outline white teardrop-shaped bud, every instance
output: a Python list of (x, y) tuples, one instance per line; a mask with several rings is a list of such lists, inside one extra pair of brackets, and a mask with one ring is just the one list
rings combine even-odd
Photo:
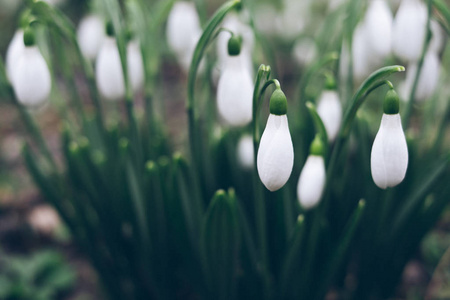
[(12, 79), (14, 78), (14, 74), (13, 73), (15, 72), (18, 59), (20, 58), (25, 48), (24, 42), (23, 39), (24, 31), (21, 29), (17, 29), (8, 47), (6, 54), (6, 67), (7, 75), (11, 83), (12, 83)]
[[(437, 53), (433, 51), (428, 51), (424, 58), (421, 73), (420, 73), (416, 89), (415, 96), (415, 101), (423, 101), (430, 98), (436, 90), (438, 84), (440, 71), (440, 62)], [(401, 99), (405, 101), (409, 100), (417, 70), (417, 63), (411, 63), (408, 67), (406, 71), (406, 77), (404, 81), (399, 88), (400, 95)]]
[(81, 51), (86, 58), (93, 60), (97, 57), (97, 55), (105, 37), (105, 25), (103, 20), (99, 17), (95, 15), (88, 15), (83, 17), (79, 24), (77, 31), (77, 38)]
[(372, 71), (370, 60), (370, 51), (368, 48), (367, 41), (366, 37), (367, 37), (365, 28), (363, 23), (360, 23), (355, 30), (353, 34), (352, 48), (353, 64), (353, 75), (356, 81), (361, 81), (371, 73)]
[(366, 28), (368, 48), (370, 49), (373, 54), (378, 56), (382, 59), (386, 58), (391, 52), (392, 27), (393, 19), (392, 13), (386, 1), (384, 0), (371, 0), (364, 19)]
[(133, 40), (128, 43), (127, 48), (127, 66), (128, 74), (132, 90), (136, 93), (143, 88), (144, 80), (144, 67), (142, 55), (139, 41)]
[(401, 182), (405, 176), (408, 164), (408, 152), (406, 140), (402, 127), (400, 115), (396, 114), (391, 115), (387, 114), (383, 114), (380, 127), (373, 144), (371, 155), (371, 167), (372, 177), (376, 185), (381, 188), (384, 189), (395, 186)]
[(232, 126), (243, 126), (249, 123), (252, 118), (252, 102), (254, 85), (249, 72), (240, 62), (239, 57), (230, 57), (228, 60), (228, 64), (223, 71), (218, 83), (217, 94), (218, 111), (220, 115), (226, 123)]
[(337, 91), (333, 90), (324, 90), (321, 94), (318, 102), (317, 111), (319, 115), (323, 122), (326, 129), (329, 141), (333, 141), (336, 137), (340, 127), (342, 118), (342, 109), (341, 105)]
[(301, 34), (305, 27), (307, 23), (309, 15), (310, 9), (310, 1), (287, 0), (283, 0), (283, 9), (274, 21), (265, 20), (269, 23), (273, 23), (276, 27), (278, 37), (283, 39), (287, 41), (291, 41), (297, 38)]
[(324, 160), (322, 156), (318, 155), (309, 155), (303, 168), (298, 182), (297, 189), (297, 196), (299, 201), (301, 205), (304, 209), (310, 209), (316, 206), (319, 202), (322, 196), (325, 184), (326, 178), (326, 173)]
[(445, 34), (441, 26), (436, 20), (432, 19), (430, 21), (430, 25), (432, 33), (432, 37), (429, 46), (428, 51), (432, 51), (436, 53), (440, 53), (443, 49), (444, 45)]
[(48, 99), (51, 89), (51, 75), (45, 60), (39, 50), (37, 46), (30, 46), (25, 48), (13, 67), (15, 68), (13, 75), (14, 77), (12, 81), (14, 90), (18, 101), (24, 105), (31, 107), (36, 107), (41, 105)]
[(294, 45), (292, 52), (294, 59), (299, 66), (303, 67), (309, 65), (316, 57), (318, 52), (316, 44), (313, 39), (305, 38), (300, 38)]
[[(239, 57), (241, 57), (242, 62), (247, 69), (251, 72), (251, 76), (253, 77), (253, 67), (252, 56), (254, 45), (254, 36), (253, 31), (250, 26), (246, 24), (240, 20), (237, 14), (234, 13), (227, 15), (224, 21), (222, 27), (227, 29), (233, 32), (237, 36), (242, 37), (242, 42)], [(220, 69), (224, 69), (226, 67), (228, 58), (230, 57), (228, 53), (228, 42), (230, 38), (230, 32), (221, 32), (218, 37), (217, 44), (217, 52), (219, 65)]]
[(240, 138), (240, 139), (237, 146), (237, 155), (238, 161), (241, 167), (245, 169), (251, 169), (254, 165), (254, 155), (253, 140), (251, 135), (245, 135)]
[(418, 61), (421, 54), (426, 32), (427, 10), (425, 4), (418, 0), (403, 0), (398, 10), (393, 23), (392, 45), (394, 54), (400, 58), (411, 62)]
[(293, 145), (288, 125), (288, 120), (286, 115), (278, 115), (270, 114), (260, 142), (257, 157), (257, 166), (259, 177), (267, 189), (271, 191), (275, 191), (283, 187), (290, 177), (293, 168), (294, 156)]
[(118, 100), (125, 97), (125, 90), (123, 73), (117, 44), (115, 39), (111, 37), (106, 37), (99, 52), (96, 62), (96, 78), (98, 90), (103, 97), (108, 100)]
[(183, 1), (179, 1), (174, 4), (168, 17), (166, 35), (167, 33), (167, 39), (169, 46), (176, 55), (180, 64), (185, 71), (189, 70), (190, 63), (197, 43), (202, 33), (199, 18), (194, 3)]

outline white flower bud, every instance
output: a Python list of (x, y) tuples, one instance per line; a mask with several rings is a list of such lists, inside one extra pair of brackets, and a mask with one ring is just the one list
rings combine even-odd
[(326, 173), (324, 160), (322, 156), (316, 155), (309, 155), (303, 168), (298, 182), (297, 189), (297, 196), (299, 201), (301, 205), (304, 209), (310, 209), (316, 206), (319, 202), (322, 196), (325, 184), (326, 178)]
[(100, 17), (93, 15), (89, 15), (84, 17), (80, 22), (77, 31), (77, 38), (81, 51), (86, 58), (92, 60), (96, 58), (100, 48), (106, 36), (105, 33), (105, 28), (104, 21)]
[(127, 66), (128, 74), (131, 86), (133, 92), (137, 92), (143, 88), (144, 82), (144, 67), (142, 55), (140, 47), (140, 43), (136, 40), (128, 42), (127, 49)]
[[(440, 62), (437, 53), (433, 51), (428, 51), (424, 58), (422, 69), (418, 81), (415, 94), (415, 100), (419, 101), (423, 101), (430, 98), (434, 93), (437, 87), (439, 78), (440, 70)], [(408, 67), (406, 71), (406, 76), (405, 80), (399, 88), (401, 98), (405, 101), (409, 100), (410, 95), (416, 74), (417, 70), (417, 63), (411, 63)]]
[(98, 90), (103, 97), (108, 100), (118, 100), (125, 97), (125, 88), (122, 68), (117, 44), (115, 39), (111, 37), (106, 37), (99, 52), (96, 62), (96, 78)]
[(372, 69), (370, 61), (370, 54), (367, 43), (366, 32), (363, 23), (360, 23), (355, 30), (353, 34), (352, 48), (353, 64), (353, 74), (354, 78), (358, 81), (362, 81), (366, 77), (372, 72)]
[(259, 147), (257, 157), (257, 166), (259, 177), (267, 189), (271, 191), (275, 191), (281, 188), (288, 180), (292, 171), (294, 159), (294, 154), (291, 136), (289, 130), (287, 116), (270, 114), (268, 119), (267, 124), (262, 136)]
[(51, 90), (51, 75), (45, 60), (39, 50), (37, 46), (28, 46), (30, 47), (25, 47), (21, 55), (17, 60), (14, 66), (13, 78), (12, 83), (16, 96), (20, 103), (27, 106), (34, 107), (42, 105), (48, 98)]
[(199, 18), (194, 3), (179, 1), (174, 4), (168, 17), (166, 35), (167, 33), (167, 39), (169, 46), (176, 55), (179, 62), (185, 71), (189, 70), (190, 63), (197, 43), (202, 33)]
[(294, 45), (292, 52), (294, 59), (299, 66), (306, 66), (310, 64), (316, 57), (318, 52), (316, 44), (313, 39), (302, 38), (297, 41)]
[(427, 9), (424, 3), (418, 0), (403, 0), (396, 14), (393, 25), (392, 45), (395, 56), (396, 55), (400, 58), (411, 62), (418, 61), (420, 57), (426, 33)]
[(253, 140), (252, 136), (248, 135), (243, 135), (240, 139), (237, 146), (237, 156), (239, 164), (245, 169), (251, 169), (254, 165), (254, 155)]
[(317, 111), (319, 115), (323, 122), (326, 129), (329, 141), (333, 141), (336, 137), (340, 127), (342, 118), (342, 109), (341, 105), (337, 91), (333, 90), (326, 90), (322, 92), (318, 102)]
[(16, 69), (17, 62), (18, 60), (21, 56), (25, 48), (24, 42), (23, 39), (24, 31), (21, 29), (17, 29), (8, 47), (6, 54), (6, 67), (7, 75), (11, 83), (12, 83), (12, 79), (14, 78), (14, 74), (13, 74)]
[(408, 152), (406, 140), (402, 127), (400, 115), (396, 114), (391, 115), (387, 114), (383, 114), (380, 127), (373, 144), (371, 155), (371, 167), (372, 177), (376, 185), (381, 188), (384, 189), (395, 186), (401, 182), (405, 176), (408, 164)]
[(249, 123), (252, 118), (252, 102), (254, 85), (250, 73), (240, 62), (239, 57), (230, 57), (228, 60), (228, 64), (223, 71), (218, 83), (217, 94), (218, 112), (225, 122), (232, 126), (243, 126)]
[(372, 53), (383, 59), (387, 57), (391, 52), (392, 27), (393, 17), (391, 10), (385, 0), (371, 0), (364, 20), (367, 34), (366, 38), (368, 46)]

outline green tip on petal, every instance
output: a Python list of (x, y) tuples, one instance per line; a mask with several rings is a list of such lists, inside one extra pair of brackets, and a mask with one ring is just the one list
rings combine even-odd
[(391, 114), (389, 115), (398, 114), (399, 112), (399, 99), (398, 95), (395, 91), (394, 89), (389, 89), (387, 93), (386, 94), (383, 105), (383, 110), (385, 114)]
[(114, 27), (112, 23), (113, 22), (107, 22), (106, 25), (106, 33), (109, 37), (113, 37), (115, 33), (114, 32)]
[(316, 135), (310, 147), (310, 154), (312, 155), (319, 156), (323, 156), (324, 154), (324, 148), (322, 140), (320, 136), (318, 135)]
[(24, 31), (24, 35), (23, 37), (25, 46), (31, 46), (35, 45), (35, 35), (33, 29), (30, 27), (32, 26), (27, 26)]
[(270, 99), (270, 113), (276, 115), (285, 115), (287, 112), (287, 100), (285, 95), (281, 89), (277, 88), (273, 93)]
[(228, 40), (228, 54), (231, 56), (236, 56), (240, 54), (241, 48), (242, 38), (234, 35)]

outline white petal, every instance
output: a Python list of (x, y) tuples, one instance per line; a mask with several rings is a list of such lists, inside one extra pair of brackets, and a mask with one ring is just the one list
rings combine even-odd
[(307, 160), (303, 168), (298, 182), (297, 189), (297, 196), (301, 205), (305, 209), (309, 209), (317, 205), (321, 199), (325, 184), (326, 178), (326, 172), (325, 167), (324, 160), (322, 156), (310, 155)]
[(353, 75), (357, 81), (361, 81), (372, 72), (369, 62), (369, 51), (367, 47), (367, 42), (365, 30), (363, 24), (359, 24), (355, 30), (353, 34), (352, 50), (353, 62)]
[(400, 115), (399, 114), (391, 115), (383, 114), (380, 127), (373, 144), (371, 155), (371, 165), (372, 177), (376, 185), (383, 189), (397, 185), (404, 179), (406, 173), (408, 162), (408, 152), (406, 140), (402, 127)]
[(421, 101), (428, 99), (432, 96), (436, 89), (439, 80), (440, 64), (438, 56), (434, 51), (428, 51), (425, 57), (420, 75), (416, 92), (416, 100)]
[(6, 54), (6, 69), (8, 77), (11, 83), (12, 83), (12, 79), (14, 78), (14, 74), (13, 74), (16, 68), (16, 64), (18, 60), (22, 54), (25, 48), (25, 46), (23, 40), (23, 35), (24, 33), (22, 29), (18, 29), (15, 33), (8, 47)]
[(322, 92), (318, 104), (317, 111), (323, 122), (326, 129), (329, 141), (334, 141), (340, 128), (342, 116), (342, 110), (338, 95), (336, 91), (327, 90)]
[(407, 61), (418, 61), (421, 53), (426, 31), (427, 9), (424, 3), (423, 3), (418, 0), (403, 0), (396, 14), (393, 25), (392, 45), (395, 55)]
[(252, 115), (253, 81), (248, 71), (239, 64), (239, 60), (233, 62), (230, 57), (230, 63), (223, 72), (219, 80), (217, 91), (217, 96), (218, 110), (220, 115), (229, 125), (236, 126), (244, 126), (252, 120)]
[(88, 15), (81, 20), (78, 27), (77, 34), (77, 38), (81, 51), (86, 58), (93, 60), (96, 58), (103, 41), (105, 38), (105, 26), (104, 22), (100, 17), (93, 15)]
[(264, 185), (271, 191), (275, 191), (281, 188), (288, 180), (292, 171), (294, 156), (293, 146), (289, 130), (287, 116), (285, 115), (279, 116), (270, 114), (268, 119), (267, 124), (262, 136), (259, 147), (257, 157), (257, 167), (259, 176)]
[(367, 38), (368, 46), (374, 53), (382, 58), (386, 57), (390, 54), (391, 50), (391, 45), (392, 27), (393, 17), (389, 7), (385, 0), (372, 0), (369, 5), (365, 18), (364, 22), (367, 29)]
[(28, 106), (35, 107), (43, 104), (48, 99), (51, 89), (51, 76), (48, 67), (37, 46), (31, 46), (24, 49), (22, 54), (16, 63), (13, 81), (13, 85), (16, 96), (21, 103)]
[(96, 78), (98, 90), (103, 97), (108, 100), (119, 100), (125, 96), (125, 89), (122, 68), (119, 53), (115, 39), (108, 37), (104, 41), (97, 58), (96, 63)]
[(194, 3), (183, 1), (179, 1), (174, 4), (167, 20), (167, 40), (170, 47), (175, 53), (180, 54), (186, 51), (187, 48), (192, 48), (192, 39), (198, 39), (201, 33), (201, 28), (199, 18)]
[(246, 135), (241, 137), (238, 144), (237, 149), (237, 153), (238, 161), (243, 168), (247, 169), (251, 169), (254, 165), (254, 156), (253, 139), (250, 135)]
[(136, 92), (143, 88), (144, 81), (144, 68), (142, 56), (140, 48), (140, 45), (138, 41), (130, 41), (127, 46), (127, 62), (128, 74), (132, 90)]

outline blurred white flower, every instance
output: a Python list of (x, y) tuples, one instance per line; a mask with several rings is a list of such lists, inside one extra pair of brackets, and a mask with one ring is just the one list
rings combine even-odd
[(252, 118), (252, 102), (254, 85), (250, 73), (241, 63), (239, 56), (235, 57), (229, 56), (228, 62), (219, 79), (217, 91), (217, 97), (218, 111), (220, 115), (226, 123), (232, 126), (243, 126), (249, 123)]
[(406, 140), (402, 127), (400, 115), (396, 114), (391, 115), (387, 114), (383, 114), (380, 127), (373, 144), (371, 155), (371, 167), (372, 177), (376, 185), (381, 188), (384, 189), (395, 186), (401, 182), (404, 178), (406, 173), (408, 162), (408, 152)]
[(14, 68), (12, 83), (18, 101), (24, 105), (31, 107), (36, 107), (41, 105), (48, 99), (51, 89), (51, 75), (45, 60), (42, 55), (37, 46), (34, 45), (25, 47), (21, 54), (12, 67)]
[(392, 45), (394, 54), (400, 58), (411, 62), (418, 61), (420, 57), (426, 33), (427, 9), (424, 3), (418, 0), (403, 0), (398, 10), (393, 23)]
[(197, 43), (201, 36), (202, 32), (198, 15), (194, 3), (179, 1), (174, 4), (168, 17), (166, 35), (167, 33), (167, 41), (169, 46), (176, 55), (179, 62), (183, 69), (187, 72), (189, 69), (191, 60)]
[(361, 81), (369, 75), (374, 69), (372, 59), (375, 57), (371, 57), (370, 49), (368, 48), (366, 31), (363, 23), (360, 23), (355, 30), (353, 34), (352, 52), (353, 60), (353, 75), (356, 81)]
[(118, 100), (125, 97), (125, 88), (122, 68), (118, 49), (116, 41), (113, 37), (106, 37), (100, 49), (96, 62), (96, 78), (98, 90), (103, 97), (108, 100)]
[(310, 64), (316, 57), (318, 52), (316, 44), (313, 39), (305, 38), (300, 38), (302, 39), (298, 39), (294, 46), (292, 50), (292, 54), (294, 58), (294, 59), (299, 66), (306, 66)]
[(139, 41), (133, 40), (128, 43), (127, 48), (127, 66), (128, 74), (132, 90), (136, 93), (143, 88), (144, 82), (144, 67), (142, 55)]
[(77, 31), (77, 38), (81, 51), (85, 57), (91, 60), (95, 59), (103, 42), (104, 38), (106, 38), (105, 29), (105, 24), (103, 20), (99, 17), (95, 15), (87, 15), (81, 19)]
[(255, 25), (258, 30), (265, 35), (270, 36), (274, 36), (277, 31), (273, 23), (267, 20), (274, 20), (278, 18), (278, 13), (274, 6), (274, 5), (264, 2), (262, 2), (256, 6), (255, 11)]
[[(283, 9), (277, 16), (275, 20), (274, 24), (277, 30), (277, 36), (287, 41), (290, 41), (295, 39), (301, 34), (305, 27), (307, 23), (307, 18), (310, 11), (309, 5), (309, 1), (285, 0), (283, 2)], [(265, 22), (271, 23), (274, 21), (268, 20)]]
[[(437, 87), (439, 79), (440, 69), (440, 62), (437, 54), (433, 51), (428, 51), (424, 58), (424, 60), (421, 72), (418, 81), (415, 94), (415, 100), (419, 101), (423, 101), (430, 98), (434, 93)], [(411, 63), (406, 70), (406, 77), (404, 81), (399, 88), (400, 98), (405, 101), (409, 100), (417, 70), (417, 63)]]
[(270, 114), (268, 118), (267, 124), (262, 136), (259, 147), (257, 157), (257, 166), (259, 177), (267, 189), (271, 191), (275, 191), (281, 188), (288, 180), (292, 171), (294, 159), (294, 154), (292, 141), (288, 125), (288, 120), (286, 115), (278, 115)]
[(8, 47), (6, 54), (6, 69), (7, 75), (11, 83), (12, 83), (12, 79), (14, 78), (14, 74), (13, 74), (16, 69), (17, 62), (18, 60), (21, 56), (25, 48), (24, 40), (23, 39), (24, 33), (23, 29), (17, 29)]
[(385, 59), (391, 52), (392, 29), (393, 17), (392, 13), (386, 1), (384, 0), (371, 0), (364, 19), (367, 35), (366, 39), (369, 49), (371, 49), (371, 55), (376, 55), (383, 59)]
[(432, 19), (430, 21), (430, 25), (432, 33), (432, 37), (429, 46), (428, 51), (432, 51), (436, 53), (440, 53), (443, 49), (444, 45), (445, 34), (441, 26), (436, 20)]
[(251, 169), (254, 165), (254, 155), (253, 140), (252, 136), (247, 134), (247, 135), (242, 136), (239, 141), (237, 147), (237, 156), (239, 164), (245, 169)]
[(326, 129), (329, 141), (334, 141), (340, 128), (342, 116), (342, 109), (341, 105), (337, 91), (333, 90), (324, 90), (321, 94), (318, 102), (317, 111), (319, 115), (323, 122)]
[(299, 201), (301, 205), (304, 209), (310, 209), (316, 206), (319, 202), (322, 196), (325, 184), (326, 178), (326, 173), (324, 160), (322, 156), (318, 155), (313, 155), (309, 155), (303, 168), (298, 182), (297, 189), (297, 196)]
[[(237, 36), (241, 36), (242, 38), (241, 51), (239, 55), (244, 65), (249, 71), (253, 78), (253, 65), (252, 56), (254, 45), (254, 36), (253, 31), (250, 26), (246, 24), (240, 20), (237, 14), (233, 13), (226, 16), (224, 21), (222, 27), (227, 29), (233, 32)], [(219, 65), (220, 69), (224, 69), (228, 63), (227, 61), (230, 56), (228, 54), (228, 42), (230, 37), (230, 33), (226, 32), (221, 32), (218, 37), (217, 42), (217, 50)]]

